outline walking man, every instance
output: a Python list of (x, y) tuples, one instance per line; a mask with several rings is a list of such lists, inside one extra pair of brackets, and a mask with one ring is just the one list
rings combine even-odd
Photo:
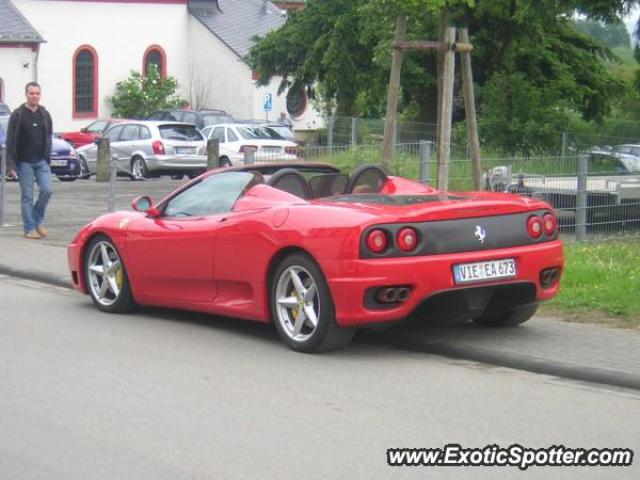
[[(43, 106), (39, 105), (41, 89), (39, 83), (31, 82), (25, 86), (26, 102), (12, 112), (8, 125), (6, 142), (7, 168), (9, 176), (15, 176), (17, 170), (21, 194), (21, 211), (25, 238), (32, 239), (39, 239), (47, 235), (47, 230), (43, 224), (46, 208), (52, 194), (51, 170), (49, 166), (51, 149), (52, 123), (51, 116)], [(39, 192), (37, 200), (34, 205), (34, 183), (38, 184)]]

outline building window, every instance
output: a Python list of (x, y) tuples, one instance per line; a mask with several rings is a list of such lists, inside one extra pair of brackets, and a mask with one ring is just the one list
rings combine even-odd
[(296, 88), (288, 91), (286, 99), (286, 104), (288, 113), (292, 117), (299, 117), (303, 115), (307, 107), (307, 97), (304, 88)]
[(166, 55), (164, 51), (159, 45), (153, 45), (148, 47), (144, 54), (143, 59), (143, 73), (145, 76), (147, 75), (149, 66), (153, 64), (157, 67), (158, 71), (163, 78), (166, 77)]
[(73, 62), (73, 89), (74, 93), (73, 100), (73, 114), (75, 118), (92, 117), (97, 116), (97, 74), (98, 68), (97, 55), (94, 49), (88, 46), (82, 46), (75, 51)]

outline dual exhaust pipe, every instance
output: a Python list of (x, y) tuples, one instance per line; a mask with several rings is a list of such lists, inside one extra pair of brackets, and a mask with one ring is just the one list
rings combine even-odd
[(407, 287), (383, 287), (378, 289), (375, 295), (376, 301), (382, 304), (386, 304), (401, 303), (405, 302), (409, 297), (411, 293), (411, 288)]

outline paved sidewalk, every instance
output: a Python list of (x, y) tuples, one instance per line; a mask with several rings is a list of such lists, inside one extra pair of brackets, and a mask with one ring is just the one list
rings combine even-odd
[[(557, 320), (537, 317), (521, 326), (510, 329), (483, 329), (469, 323), (446, 327), (423, 324), (406, 324), (374, 337), (376, 341), (402, 348), (521, 369), (563, 377), (636, 389), (640, 389), (640, 332), (616, 330), (590, 325), (565, 323)], [(106, 212), (106, 186), (90, 182), (76, 182), (72, 185), (56, 183), (48, 223), (51, 236), (42, 240), (27, 240), (23, 238), (18, 215), (17, 184), (11, 187), (6, 222), (13, 226), (0, 228), (0, 273), (69, 287), (66, 247), (81, 226), (99, 214)], [(118, 182), (117, 208), (126, 210), (132, 198), (140, 194), (150, 194), (156, 200), (177, 187), (181, 182), (165, 180), (145, 182), (130, 182), (126, 181)]]

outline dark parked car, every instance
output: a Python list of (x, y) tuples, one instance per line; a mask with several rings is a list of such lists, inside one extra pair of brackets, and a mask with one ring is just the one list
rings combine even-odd
[(210, 125), (214, 125), (226, 123), (235, 123), (233, 117), (223, 110), (209, 109), (196, 110), (188, 109), (177, 109), (169, 111), (158, 111), (146, 118), (149, 120), (163, 120), (176, 121), (193, 124), (200, 130)]

